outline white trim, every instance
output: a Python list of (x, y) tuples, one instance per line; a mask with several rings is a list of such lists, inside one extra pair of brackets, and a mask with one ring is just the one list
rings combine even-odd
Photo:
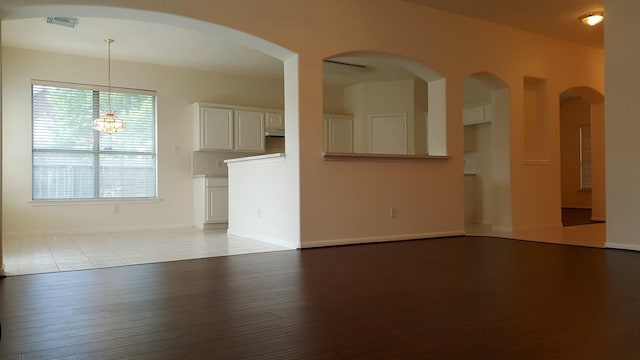
[(491, 230), (496, 232), (511, 233), (513, 232), (513, 228), (510, 226), (496, 226), (492, 225), (491, 228)]
[(606, 242), (605, 244), (605, 248), (610, 249), (627, 250), (636, 251), (640, 251), (640, 245), (625, 244), (621, 243), (616, 243)]
[(350, 153), (328, 152), (323, 152), (322, 155), (324, 161), (340, 161), (344, 160), (349, 161), (394, 161), (398, 162), (403, 161), (417, 161), (446, 160), (450, 158), (450, 156), (444, 155), (429, 155), (407, 154), (383, 154), (361, 153)]
[(254, 240), (263, 242), (291, 249), (296, 249), (300, 248), (300, 246), (291, 242), (283, 240), (265, 236), (251, 234), (245, 233), (233, 232), (228, 230), (227, 234), (229, 238), (234, 238)]
[(32, 81), (32, 85), (42, 86), (70, 88), (74, 89), (96, 91), (101, 91), (105, 92), (110, 90), (113, 93), (121, 93), (143, 95), (153, 96), (157, 96), (157, 91), (153, 90), (130, 88), (119, 87), (113, 86), (110, 87), (102, 85), (85, 84), (79, 83), (74, 83), (54, 81), (33, 79)]
[(523, 163), (526, 166), (545, 166), (550, 165), (550, 161), (548, 160), (524, 160)]
[(286, 153), (272, 153), (274, 154), (269, 154), (253, 156), (236, 158), (224, 160), (227, 166), (248, 165), (260, 164), (267, 163), (284, 161), (286, 158)]
[(301, 248), (310, 248), (330, 246), (345, 245), (360, 244), (373, 243), (399, 241), (414, 240), (429, 238), (449, 237), (454, 236), (465, 236), (465, 232), (462, 230), (458, 231), (453, 231), (439, 232), (415, 234), (394, 235), (369, 237), (345, 239), (328, 240), (324, 240), (307, 242), (303, 242)]
[(557, 228), (561, 229), (563, 226), (561, 222), (559, 223), (552, 223), (544, 224), (533, 226), (519, 228), (514, 231), (519, 232), (527, 231), (544, 230)]
[(181, 229), (190, 229), (195, 227), (190, 223), (188, 224), (177, 224), (157, 225), (135, 226), (106, 227), (92, 228), (78, 228), (70, 229), (48, 230), (27, 231), (9, 232), (3, 232), (2, 235), (6, 237), (44, 236), (58, 234), (75, 234), (98, 233), (125, 232), (134, 231), (166, 230)]
[(55, 206), (78, 205), (108, 205), (131, 204), (160, 203), (163, 199), (159, 198), (102, 198), (100, 199), (58, 199), (36, 200), (29, 201), (29, 204), (35, 206)]

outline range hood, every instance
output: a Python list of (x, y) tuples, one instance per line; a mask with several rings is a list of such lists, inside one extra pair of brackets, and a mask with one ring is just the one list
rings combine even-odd
[(284, 130), (276, 129), (266, 129), (265, 132), (265, 136), (272, 137), (283, 137), (285, 136), (285, 132)]

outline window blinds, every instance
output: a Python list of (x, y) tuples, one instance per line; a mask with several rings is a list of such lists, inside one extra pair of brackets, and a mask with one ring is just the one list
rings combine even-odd
[(33, 142), (32, 162), (33, 170), (33, 199), (153, 198), (157, 196), (156, 112), (156, 93), (140, 91), (129, 92), (119, 89), (112, 89), (110, 103), (117, 117), (125, 121), (127, 129), (111, 136), (93, 130), (93, 120), (103, 115), (109, 104), (109, 93), (103, 89), (70, 84), (33, 83), (32, 85)]

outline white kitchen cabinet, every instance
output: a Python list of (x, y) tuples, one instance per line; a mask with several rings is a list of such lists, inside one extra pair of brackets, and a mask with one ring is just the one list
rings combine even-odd
[(226, 228), (228, 221), (228, 181), (226, 177), (209, 177), (202, 176), (194, 178), (193, 200), (194, 208), (194, 227), (201, 229)]
[[(282, 113), (275, 111), (271, 112), (263, 109), (257, 109), (227, 105), (197, 103), (193, 104), (194, 123), (193, 150), (198, 151), (206, 150), (221, 151), (265, 152), (265, 122), (270, 121), (277, 123), (283, 119)], [(279, 115), (280, 120), (276, 119)]]
[(265, 130), (284, 130), (285, 126), (284, 119), (284, 114), (280, 112), (269, 111), (265, 113)]
[(324, 123), (324, 139), (325, 151), (329, 152), (348, 153), (353, 153), (353, 117), (342, 115), (326, 115), (323, 117)]
[(202, 106), (196, 105), (194, 109), (194, 131), (193, 146), (194, 150), (233, 150), (234, 113), (233, 109)]
[(241, 151), (264, 152), (265, 146), (265, 130), (264, 126), (265, 120), (265, 112), (249, 110), (235, 110), (235, 120), (234, 124), (235, 128), (234, 146), (234, 150)]
[(470, 125), (491, 122), (493, 117), (493, 109), (491, 104), (479, 104), (481, 105), (468, 106), (463, 109), (463, 125)]

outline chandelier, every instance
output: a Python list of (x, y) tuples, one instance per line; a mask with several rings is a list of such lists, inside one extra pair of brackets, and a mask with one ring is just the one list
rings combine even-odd
[(114, 134), (121, 131), (125, 130), (126, 127), (124, 121), (120, 120), (115, 117), (115, 111), (111, 107), (111, 44), (115, 41), (112, 39), (104, 39), (108, 46), (108, 110), (105, 111), (105, 116), (95, 119), (93, 123), (93, 129), (110, 135)]

